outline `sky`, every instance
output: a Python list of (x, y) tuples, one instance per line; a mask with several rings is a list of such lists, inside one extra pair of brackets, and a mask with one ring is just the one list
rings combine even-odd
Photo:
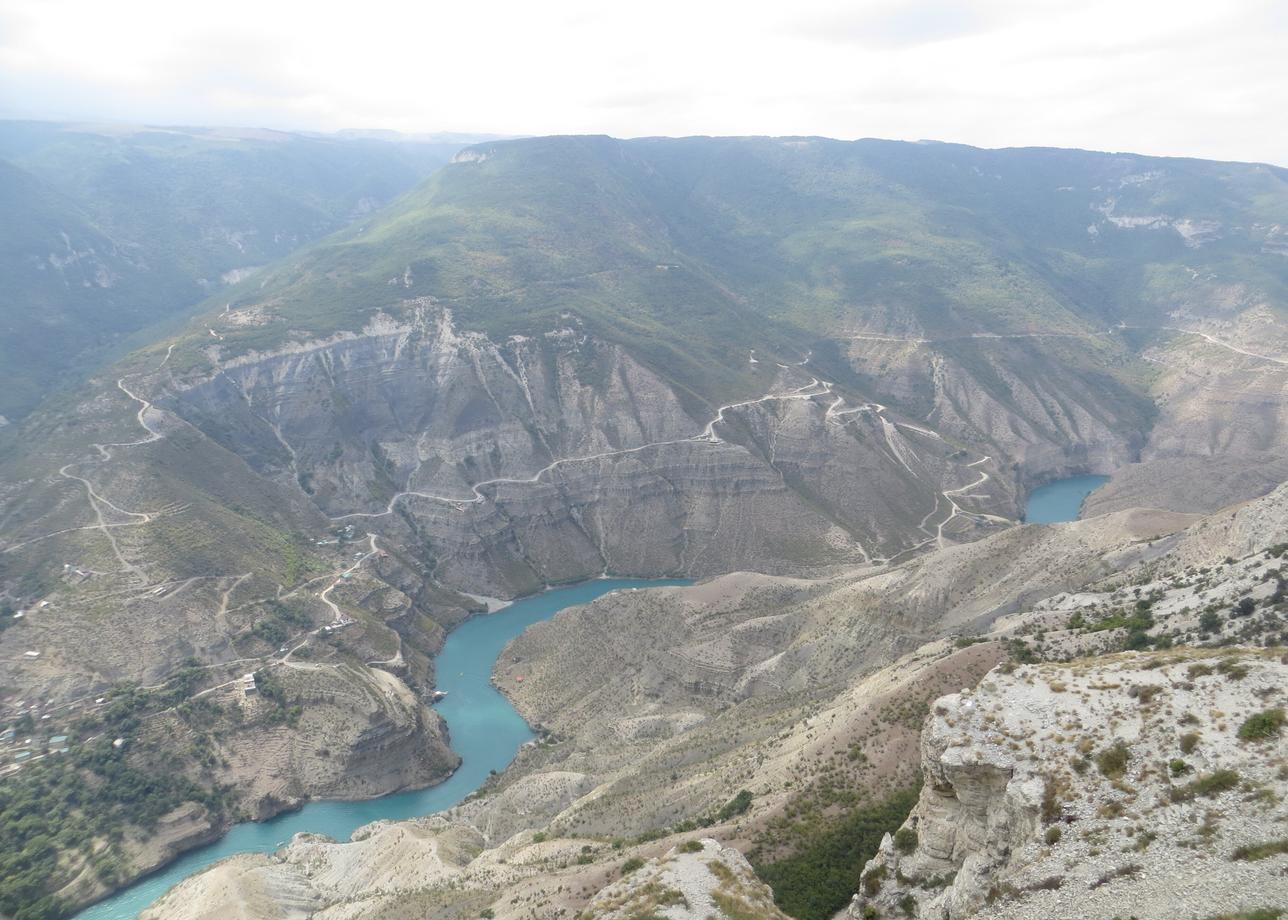
[(1283, 0), (847, 0), (744, 0), (740, 2), (583, 0), (363, 0), (359, 3), (322, 0), (0, 0), (0, 117), (329, 130), (354, 128), (504, 134), (605, 133), (617, 136), (753, 134), (932, 139), (988, 146), (1044, 145), (1288, 164), (1288, 3)]

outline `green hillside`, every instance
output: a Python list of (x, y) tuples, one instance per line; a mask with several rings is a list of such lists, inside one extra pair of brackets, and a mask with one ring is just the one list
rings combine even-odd
[(1116, 322), (1152, 322), (1178, 304), (1207, 302), (1210, 291), (1235, 284), (1252, 300), (1288, 304), (1288, 265), (1276, 227), (1288, 223), (1288, 173), (1271, 167), (1041, 149), (991, 151), (953, 145), (813, 139), (612, 139), (604, 137), (556, 137), (480, 144), (374, 218), (320, 242), (234, 292), (234, 305), (261, 313), (258, 325), (224, 330), (227, 352), (361, 326), (377, 309), (396, 313), (414, 298), (430, 297), (449, 307), (465, 327), (504, 335), (552, 326), (570, 312), (604, 338), (622, 342), (682, 383), (713, 397), (743, 390), (751, 371), (747, 352), (754, 347), (791, 361), (812, 347), (824, 363), (837, 333), (865, 331), (920, 336), (1100, 330)]

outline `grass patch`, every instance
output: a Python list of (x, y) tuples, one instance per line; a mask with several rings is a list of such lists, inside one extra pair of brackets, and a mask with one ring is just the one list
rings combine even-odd
[(1288, 838), (1252, 845), (1241, 846), (1234, 851), (1231, 856), (1231, 860), (1256, 861), (1283, 854), (1288, 854)]
[(1223, 769), (1197, 779), (1183, 786), (1173, 787), (1171, 791), (1171, 799), (1175, 802), (1189, 801), (1198, 797), (1211, 797), (1234, 788), (1240, 783), (1240, 776), (1235, 770)]

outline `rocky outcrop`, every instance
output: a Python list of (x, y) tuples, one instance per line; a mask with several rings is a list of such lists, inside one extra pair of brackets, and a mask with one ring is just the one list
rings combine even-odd
[(1288, 666), (1276, 652), (1186, 650), (1027, 666), (993, 671), (976, 690), (947, 695), (935, 703), (922, 734), (922, 795), (908, 820), (863, 870), (860, 890), (845, 917), (990, 918), (1113, 918), (1126, 903), (1138, 917), (1200, 916), (1288, 904), (1284, 856), (1243, 856), (1261, 846), (1281, 855), (1288, 783), (1280, 767), (1285, 745), (1279, 727), (1260, 734), (1245, 727), (1281, 705)]

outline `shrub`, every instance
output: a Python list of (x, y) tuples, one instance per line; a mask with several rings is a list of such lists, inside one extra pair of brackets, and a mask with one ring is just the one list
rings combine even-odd
[(1161, 692), (1162, 687), (1155, 685), (1146, 684), (1142, 685), (1133, 685), (1128, 691), (1129, 697), (1135, 698), (1142, 705), (1148, 705), (1153, 699), (1157, 695)]
[(1130, 758), (1130, 750), (1126, 744), (1120, 740), (1096, 755), (1096, 763), (1102, 774), (1111, 779), (1119, 779), (1125, 774)]
[(691, 853), (703, 851), (704, 847), (701, 841), (697, 840), (690, 840), (683, 843), (679, 848), (680, 853)]
[(1188, 754), (1193, 752), (1197, 746), (1201, 736), (1196, 732), (1185, 732), (1179, 738), (1179, 746), (1182, 753)]
[(742, 814), (748, 810), (752, 801), (752, 793), (745, 789), (738, 792), (736, 796), (723, 806), (717, 813), (717, 819), (723, 821)]
[(1191, 772), (1191, 767), (1182, 759), (1178, 758), (1174, 758), (1169, 761), (1169, 770), (1172, 776), (1179, 776)]
[(1221, 661), (1217, 666), (1216, 670), (1229, 679), (1235, 681), (1243, 679), (1249, 673), (1249, 669), (1244, 665), (1238, 663), (1228, 658)]
[(1043, 777), (1043, 792), (1041, 802), (1041, 818), (1044, 824), (1050, 824), (1060, 818), (1063, 810), (1060, 799), (1060, 793), (1066, 789), (1066, 784), (1060, 780), (1054, 779), (1049, 775)]
[(1058, 826), (1053, 826), (1048, 828), (1044, 836), (1045, 843), (1049, 846), (1055, 845), (1062, 838), (1062, 829)]
[(1278, 736), (1285, 721), (1285, 714), (1283, 708), (1274, 708), (1250, 716), (1241, 725), (1238, 732), (1238, 736), (1241, 740), (1250, 741), (1259, 741)]
[(904, 827), (899, 829), (894, 836), (894, 843), (897, 849), (904, 854), (908, 854), (912, 852), (916, 849), (918, 841), (917, 833), (912, 829)]
[(638, 857), (632, 857), (623, 863), (621, 869), (621, 875), (625, 876), (634, 872), (643, 867), (644, 861)]

